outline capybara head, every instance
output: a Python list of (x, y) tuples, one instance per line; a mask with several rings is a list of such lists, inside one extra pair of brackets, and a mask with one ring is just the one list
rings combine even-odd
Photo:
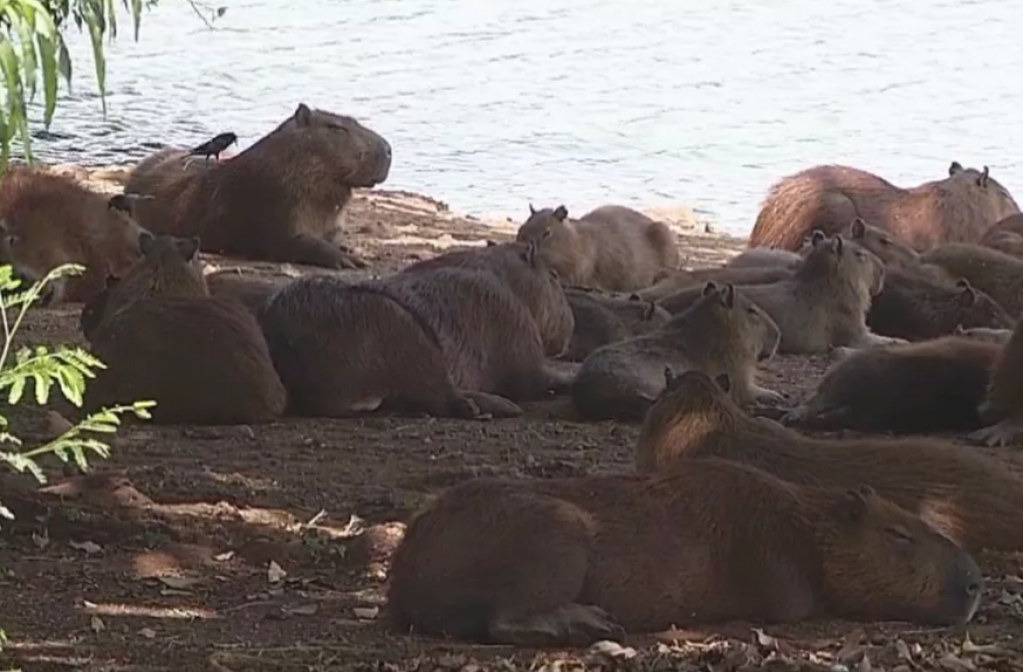
[(706, 337), (715, 339), (714, 349), (721, 351), (738, 360), (763, 361), (773, 357), (780, 343), (781, 332), (774, 320), (762, 309), (735, 289), (732, 283), (721, 285), (712, 281), (705, 285), (701, 296), (692, 307), (671, 319), (664, 327), (670, 331), (674, 325), (685, 326), (688, 333), (687, 338), (700, 339), (694, 332), (703, 332)]
[(880, 293), (884, 285), (885, 271), (883, 262), (874, 254), (858, 244), (844, 239), (840, 234), (829, 238), (819, 230), (815, 230), (810, 238), (813, 248), (806, 257), (797, 274), (806, 280), (831, 282), (835, 287), (846, 287), (860, 295), (865, 305), (869, 305), (869, 298)]
[[(316, 168), (322, 168), (337, 176), (340, 181), (351, 187), (368, 188), (384, 182), (388, 177), (392, 159), (391, 146), (383, 137), (363, 125), (353, 118), (318, 109), (313, 109), (301, 102), (293, 115), (276, 129), (270, 136), (283, 132), (297, 134), (300, 139), (296, 145), (300, 150), (309, 149), (306, 158), (313, 159), (319, 164)], [(288, 141), (295, 142), (296, 138), (292, 136)]]
[(843, 615), (864, 620), (877, 620), (891, 614), (905, 614), (906, 619), (939, 625), (964, 624), (971, 620), (978, 606), (983, 586), (982, 573), (973, 558), (949, 538), (918, 517), (877, 495), (870, 486), (848, 491), (846, 497), (834, 503), (829, 514), (834, 524), (821, 526), (822, 538), (817, 541), (823, 550), (823, 587), (827, 597)]
[(857, 217), (851, 222), (846, 231), (850, 239), (874, 254), (885, 264), (898, 264), (910, 266), (919, 262), (919, 253), (907, 244), (893, 236), (883, 229), (870, 225), (861, 218)]
[(955, 282), (959, 291), (957, 302), (959, 309), (959, 327), (967, 329), (978, 328), (1012, 329), (1016, 322), (1001, 305), (988, 295), (973, 288), (966, 279), (960, 279)]
[(568, 230), (568, 214), (567, 209), (564, 205), (560, 205), (555, 208), (545, 208), (537, 210), (530, 204), (530, 216), (520, 228), (517, 233), (517, 241), (540, 241), (549, 237), (555, 241), (563, 237)]
[(1018, 205), (1008, 190), (991, 176), (987, 165), (981, 170), (965, 168), (958, 162), (953, 161), (949, 168), (949, 179), (943, 180), (941, 184), (963, 196), (976, 208), (993, 224), (1009, 216), (1020, 212)]
[(81, 331), (87, 340), (91, 340), (92, 333), (99, 327), (105, 314), (111, 290), (120, 283), (120, 278), (109, 273), (105, 280), (105, 288), (84, 304), (80, 314), (79, 325)]

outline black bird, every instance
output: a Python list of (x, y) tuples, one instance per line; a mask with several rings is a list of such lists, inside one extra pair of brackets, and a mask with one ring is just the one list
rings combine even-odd
[(203, 157), (208, 161), (209, 157), (213, 155), (219, 162), (219, 155), (231, 145), (237, 143), (237, 137), (235, 133), (227, 132), (218, 135), (206, 142), (190, 151), (188, 156), (199, 156)]
[(109, 209), (124, 212), (131, 215), (136, 204), (141, 200), (152, 200), (154, 196), (134, 193), (123, 193), (112, 196), (109, 200), (108, 205)]

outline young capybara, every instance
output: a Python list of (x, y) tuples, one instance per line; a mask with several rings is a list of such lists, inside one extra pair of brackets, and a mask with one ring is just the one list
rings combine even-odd
[(808, 401), (788, 414), (785, 422), (802, 424), (817, 429), (851, 429), (868, 432), (916, 433), (975, 430), (981, 426), (978, 407), (984, 399), (993, 366), (1001, 349), (1000, 345), (973, 339), (949, 336), (920, 343), (856, 351), (829, 369)]
[(678, 270), (667, 274), (650, 287), (634, 292), (643, 300), (661, 302), (668, 297), (683, 291), (696, 290), (698, 294), (707, 282), (714, 282), (718, 284), (731, 284), (743, 286), (774, 283), (792, 276), (793, 271), (785, 266), (775, 265), (757, 267), (731, 266), (702, 268), (691, 270)]
[(563, 353), (571, 340), (574, 328), (573, 312), (565, 296), (564, 290), (555, 271), (547, 266), (538, 250), (539, 242), (524, 242), (513, 242), (489, 245), (485, 248), (448, 252), (429, 259), (417, 262), (405, 268), (402, 272), (408, 273), (445, 267), (466, 268), (494, 273), (524, 303), (534, 317), (543, 339), (546, 355), (557, 356)]
[(953, 276), (967, 280), (972, 286), (988, 294), (1006, 310), (1013, 318), (1023, 315), (1023, 259), (984, 246), (968, 244), (949, 244), (938, 247), (923, 254), (921, 258), (924, 263), (938, 266)]
[[(300, 104), (292, 116), (256, 143), (234, 157), (207, 165), (188, 156), (188, 151), (165, 152), (136, 169), (124, 190), (156, 197), (136, 204), (138, 222), (153, 232), (183, 236), (199, 235), (206, 251), (276, 262), (290, 262), (330, 268), (352, 268), (366, 265), (340, 243), (345, 210), (355, 188), (369, 188), (387, 180), (391, 162), (391, 147), (383, 138), (354, 119)], [(183, 169), (189, 160), (196, 165)]]
[(643, 301), (635, 293), (627, 298), (594, 290), (578, 288), (566, 288), (565, 294), (574, 316), (574, 333), (567, 349), (562, 355), (562, 360), (581, 361), (599, 347), (644, 334), (662, 327), (672, 316), (653, 301)]
[(672, 379), (646, 416), (637, 445), (637, 467), (642, 472), (685, 469), (689, 458), (719, 457), (749, 464), (795, 484), (856, 488), (861, 483), (870, 483), (880, 495), (928, 521), (972, 551), (986, 548), (1011, 551), (1023, 550), (1023, 483), (1000, 462), (977, 453), (975, 449), (927, 438), (831, 440), (811, 438), (767, 419), (750, 417), (740, 409), (722, 387), (731, 387), (726, 375), (719, 376), (716, 382), (700, 371), (690, 371)]
[(620, 475), (526, 481), (479, 479), (453, 486), (414, 517), (393, 557), (386, 608), (392, 625), (400, 631), (519, 646), (585, 646), (602, 639), (621, 640), (626, 635), (729, 621), (792, 622), (824, 617), (872, 620), (900, 620), (937, 625), (969, 623), (977, 608), (983, 586), (981, 571), (970, 555), (918, 517), (881, 498), (868, 485), (852, 489), (797, 486), (735, 461), (709, 459), (689, 461), (684, 470), (664, 476)]
[(235, 299), (208, 297), (198, 260), (199, 241), (141, 233), (139, 243), (143, 258), (119, 281), (114, 281), (83, 309), (81, 323), (94, 354), (107, 365), (87, 388), (85, 406), (90, 410), (138, 400), (154, 400), (158, 403), (152, 412), (153, 422), (176, 424), (251, 424), (271, 421), (281, 416), (286, 404), (286, 392), (271, 362), (265, 340), (253, 315)]
[(995, 365), (984, 402), (980, 406), (981, 418), (990, 425), (970, 434), (971, 439), (990, 446), (1020, 443), (1023, 438), (1023, 319), (1019, 319), (1008, 340), (1001, 349), (1000, 356)]
[(989, 227), (1005, 217), (1021, 212), (1010, 193), (984, 170), (964, 169), (959, 163), (952, 163), (947, 178), (904, 189), (868, 172), (849, 167), (833, 165), (817, 166), (784, 178), (773, 186), (763, 204), (749, 239), (749, 246), (775, 246), (782, 249), (797, 250), (806, 235), (817, 229), (834, 236), (858, 216), (889, 232), (920, 252), (948, 242), (978, 242)]
[(758, 386), (755, 381), (757, 362), (772, 358), (779, 344), (779, 330), (768, 315), (729, 285), (721, 286), (708, 282), (701, 297), (690, 309), (667, 322), (659, 330), (600, 348), (585, 359), (572, 386), (573, 403), (580, 415), (591, 420), (613, 419), (638, 421), (642, 419), (663, 387), (665, 365), (678, 370), (698, 369), (712, 374), (727, 373), (740, 383), (735, 386), (734, 393), (739, 403), (759, 402), (776, 404), (784, 400), (780, 394)]
[(243, 273), (236, 269), (228, 269), (205, 274), (205, 280), (210, 295), (220, 297), (234, 297), (249, 309), (253, 314), (258, 316), (260, 312), (267, 304), (272, 295), (287, 284), (294, 281), (294, 277), (284, 276), (263, 276), (252, 273)]
[(138, 241), (141, 229), (125, 214), (109, 208), (107, 198), (88, 189), (69, 178), (28, 167), (12, 166), (4, 174), (0, 187), (0, 263), (9, 264), (28, 284), (40, 280), (55, 268), (68, 263), (84, 265), (85, 272), (53, 281), (44, 290), (46, 303), (68, 302), (86, 302), (104, 289), (106, 276), (122, 274), (139, 259)]
[[(352, 284), (331, 275), (311, 275), (295, 280), (274, 294), (258, 315), (275, 366), (289, 394), (289, 413), (302, 416), (346, 417), (383, 408), (407, 412), (423, 412), (440, 417), (475, 418), (482, 410), (453, 384), (441, 344), (433, 328), (384, 286)], [(514, 405), (506, 404), (502, 413), (500, 404), (488, 406), (486, 412), (510, 416), (522, 412)]]
[(540, 254), (550, 267), (557, 271), (563, 282), (569, 285), (591, 287), (612, 291), (632, 291), (650, 286), (659, 273), (677, 268), (680, 259), (675, 236), (667, 226), (631, 209), (620, 206), (608, 205), (595, 209), (577, 220), (570, 220), (565, 206), (536, 210), (530, 205), (530, 216), (518, 230), (517, 241), (541, 241)]
[(1023, 257), (1023, 214), (1015, 214), (1007, 217), (998, 222), (985, 232), (979, 244), (1016, 257)]

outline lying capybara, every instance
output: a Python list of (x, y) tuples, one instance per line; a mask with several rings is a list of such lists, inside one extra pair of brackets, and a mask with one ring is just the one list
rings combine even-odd
[(567, 349), (562, 355), (562, 360), (581, 361), (599, 347), (650, 332), (663, 326), (672, 316), (653, 301), (644, 301), (634, 294), (627, 298), (592, 290), (577, 288), (566, 288), (565, 294), (574, 316), (574, 333)]
[(780, 267), (794, 270), (801, 264), (803, 257), (797, 252), (768, 247), (754, 247), (745, 250), (728, 261), (725, 266), (729, 268), (761, 268)]
[(620, 475), (525, 481), (478, 479), (449, 489), (414, 517), (393, 557), (387, 600), (389, 621), (400, 631), (519, 646), (586, 646), (600, 639), (622, 640), (624, 635), (727, 621), (790, 622), (825, 617), (872, 620), (905, 620), (936, 625), (961, 624), (972, 620), (984, 583), (973, 557), (921, 519), (877, 495), (869, 486), (852, 489), (796, 486), (739, 463), (711, 459), (690, 461), (681, 472), (662, 476)]
[[(343, 417), (380, 409), (426, 413), (442, 417), (473, 418), (481, 414), (480, 406), (456, 388), (448, 370), (441, 344), (433, 328), (384, 286), (351, 284), (335, 276), (315, 275), (298, 278), (275, 293), (258, 316), (275, 366), (289, 394), (289, 413), (302, 416)], [(522, 411), (512, 404), (487, 404), (486, 412), (514, 416)]]
[(1000, 462), (977, 453), (974, 449), (926, 438), (833, 440), (811, 438), (769, 420), (747, 416), (721, 387), (731, 387), (726, 375), (719, 376), (716, 382), (700, 371), (690, 371), (672, 379), (646, 416), (637, 445), (637, 467), (642, 472), (685, 469), (690, 458), (718, 457), (747, 463), (796, 484), (854, 488), (856, 483), (870, 483), (880, 495), (924, 518), (971, 550), (986, 548), (1014, 551), (1023, 550), (1023, 482), (1011, 474)]
[(978, 407), (984, 399), (993, 366), (1001, 349), (1000, 345), (973, 339), (949, 336), (927, 342), (856, 351), (829, 369), (808, 401), (790, 412), (784, 420), (819, 429), (851, 429), (869, 432), (917, 433), (974, 430), (981, 426)]
[(981, 418), (990, 425), (973, 433), (969, 437), (987, 445), (1004, 445), (1018, 443), (1023, 439), (1023, 318), (1016, 325), (1007, 342), (1002, 346), (999, 358), (995, 365), (984, 402), (980, 406)]
[(411, 265), (403, 269), (402, 273), (411, 273), (443, 267), (461, 267), (493, 273), (524, 303), (533, 316), (543, 338), (545, 351), (549, 356), (557, 356), (563, 353), (571, 340), (574, 328), (573, 312), (567, 301), (563, 288), (555, 271), (547, 266), (538, 250), (539, 243), (532, 241), (495, 244), (479, 249), (452, 251)]
[(1013, 318), (1023, 315), (1023, 259), (984, 246), (965, 244), (949, 244), (938, 247), (923, 254), (921, 258), (924, 263), (935, 265), (942, 268), (951, 275), (967, 280), (972, 286), (988, 294), (1006, 310)]
[(82, 274), (53, 280), (44, 290), (45, 302), (86, 302), (103, 290), (107, 274), (122, 274), (139, 259), (138, 241), (141, 230), (127, 215), (109, 208), (105, 197), (89, 190), (70, 178), (27, 167), (12, 166), (4, 174), (0, 189), (0, 263), (9, 264), (28, 284), (40, 280), (52, 270), (68, 262), (82, 265), (86, 268)]
[(757, 267), (735, 267), (727, 266), (675, 271), (667, 274), (650, 287), (634, 293), (642, 299), (660, 302), (678, 292), (695, 289), (698, 293), (708, 281), (720, 284), (751, 285), (772, 283), (791, 277), (794, 272), (787, 267), (776, 265)]
[(1005, 217), (1021, 212), (1010, 193), (984, 170), (966, 169), (953, 162), (947, 178), (904, 189), (868, 172), (849, 167), (833, 165), (818, 166), (784, 178), (772, 187), (762, 206), (749, 240), (750, 246), (775, 246), (782, 249), (797, 250), (806, 235), (817, 229), (833, 236), (858, 217), (893, 234), (916, 249), (922, 251), (948, 242), (978, 242), (989, 227)]
[(978, 244), (1018, 257), (1023, 257), (1023, 214), (1013, 214), (996, 223), (984, 233)]
[[(386, 180), (391, 165), (391, 148), (383, 138), (354, 119), (300, 104), (292, 116), (256, 143), (232, 158), (206, 165), (183, 150), (165, 153), (135, 170), (124, 190), (156, 197), (136, 204), (138, 222), (153, 232), (183, 236), (199, 235), (206, 251), (276, 262), (290, 262), (332, 268), (352, 268), (366, 265), (340, 244), (345, 209), (355, 188), (372, 187)], [(184, 170), (186, 161), (198, 165)]]
[(610, 205), (595, 209), (577, 220), (570, 220), (565, 206), (536, 210), (530, 205), (530, 216), (518, 230), (517, 241), (541, 241), (540, 254), (550, 267), (557, 271), (563, 282), (569, 285), (591, 287), (612, 291), (631, 291), (650, 286), (660, 272), (677, 268), (680, 260), (676, 239), (668, 226), (626, 207)]
[(286, 392), (271, 362), (266, 344), (257, 322), (245, 306), (233, 299), (208, 297), (197, 257), (199, 241), (141, 233), (139, 243), (143, 258), (119, 281), (114, 281), (83, 309), (81, 323), (94, 354), (107, 365), (87, 387), (85, 406), (90, 410), (141, 400), (154, 400), (158, 403), (152, 412), (154, 422), (176, 424), (250, 424), (270, 421), (282, 415), (286, 401)]
[(236, 269), (228, 269), (205, 274), (205, 280), (210, 295), (220, 297), (232, 297), (238, 300), (256, 315), (265, 307), (272, 295), (294, 279), (287, 276), (262, 276), (251, 273), (243, 273)]
[(757, 362), (769, 359), (774, 355), (779, 343), (779, 330), (769, 316), (730, 285), (720, 286), (708, 282), (701, 297), (691, 308), (650, 333), (601, 347), (586, 358), (572, 385), (572, 398), (576, 410), (587, 419), (641, 420), (663, 387), (665, 366), (680, 370), (697, 369), (711, 374), (728, 373), (739, 382), (734, 389), (735, 398), (742, 404), (754, 402), (777, 403), (784, 399), (779, 393), (757, 386), (755, 379)]

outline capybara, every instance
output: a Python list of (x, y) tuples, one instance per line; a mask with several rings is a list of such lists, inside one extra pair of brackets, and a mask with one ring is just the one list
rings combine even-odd
[(802, 261), (803, 257), (796, 252), (767, 247), (754, 247), (745, 250), (728, 261), (725, 266), (729, 268), (759, 268), (780, 267), (795, 270)]
[(265, 276), (252, 273), (243, 273), (236, 269), (228, 269), (205, 274), (205, 280), (210, 295), (221, 297), (234, 297), (256, 315), (264, 308), (272, 295), (288, 283), (293, 282), (294, 278), (287, 276)]
[(0, 184), (0, 263), (12, 265), (17, 274), (29, 283), (40, 280), (55, 268), (68, 263), (82, 264), (86, 270), (81, 274), (57, 279), (44, 288), (44, 303), (88, 301), (104, 289), (106, 276), (124, 274), (140, 257), (138, 242), (141, 229), (129, 216), (108, 207), (107, 198), (84, 187), (70, 178), (29, 167), (13, 166), (6, 171)]
[(1023, 257), (1023, 214), (1013, 214), (996, 223), (986, 231), (981, 239), (980, 244), (1017, 257)]
[(972, 551), (985, 548), (1013, 551), (1023, 550), (1023, 483), (1000, 462), (977, 453), (975, 449), (929, 438), (867, 438), (851, 440), (818, 439), (805, 436), (776, 422), (748, 416), (721, 387), (731, 387), (726, 374), (718, 375), (717, 382), (698, 370), (673, 377), (645, 418), (637, 445), (637, 466), (641, 472), (685, 469), (689, 458), (718, 457), (747, 463), (796, 484), (857, 488), (860, 483), (870, 483), (880, 495), (924, 518)]
[(668, 226), (631, 209), (621, 206), (608, 205), (597, 208), (577, 220), (570, 220), (565, 206), (536, 210), (530, 205), (530, 216), (518, 230), (517, 241), (541, 241), (540, 254), (550, 267), (556, 270), (565, 284), (598, 288), (608, 291), (631, 291), (650, 286), (658, 274), (678, 267), (680, 260), (676, 239)]
[(135, 169), (124, 190), (156, 197), (136, 204), (138, 222), (153, 232), (183, 236), (199, 235), (206, 251), (276, 262), (290, 262), (330, 268), (352, 268), (366, 265), (340, 244), (345, 210), (355, 188), (373, 187), (387, 179), (391, 162), (391, 147), (383, 138), (354, 119), (300, 104), (292, 116), (249, 148), (230, 159), (205, 165), (200, 161), (187, 170), (188, 150), (165, 152)]
[(572, 339), (562, 358), (571, 361), (581, 361), (599, 347), (650, 332), (663, 326), (672, 316), (654, 302), (641, 300), (635, 293), (627, 298), (594, 290), (566, 287), (565, 294), (574, 316), (574, 331)]
[(1013, 318), (1023, 315), (1023, 259), (984, 246), (968, 244), (949, 244), (938, 247), (923, 254), (922, 261), (942, 268), (953, 276), (965, 279), (974, 287), (988, 294), (1006, 310)]
[(198, 241), (141, 233), (139, 243), (143, 258), (119, 281), (113, 283), (84, 308), (81, 321), (92, 350), (109, 368), (99, 370), (87, 389), (85, 406), (90, 410), (138, 400), (154, 400), (158, 403), (152, 412), (153, 422), (177, 424), (251, 424), (271, 421), (281, 415), (286, 405), (286, 391), (273, 367), (263, 335), (253, 315), (242, 304), (231, 298), (208, 297), (201, 271), (196, 264)]
[(785, 420), (818, 429), (851, 429), (868, 432), (917, 433), (974, 430), (981, 426), (978, 407), (984, 399), (993, 366), (1002, 348), (997, 344), (961, 337), (948, 336), (927, 342), (856, 351), (830, 368), (809, 400), (789, 413)]
[(700, 291), (707, 282), (714, 282), (718, 284), (751, 285), (772, 283), (791, 277), (794, 270), (783, 266), (775, 265), (758, 267), (733, 267), (729, 266), (702, 268), (691, 270), (679, 270), (667, 274), (650, 287), (635, 292), (641, 299), (661, 302), (668, 297), (682, 291), (693, 289)]
[(978, 242), (989, 227), (1005, 217), (1021, 212), (1010, 193), (984, 170), (966, 169), (953, 162), (947, 178), (904, 189), (866, 171), (838, 165), (817, 166), (784, 178), (773, 186), (764, 202), (749, 238), (749, 246), (773, 246), (795, 251), (810, 232), (819, 228), (830, 236), (839, 233), (857, 216), (893, 234), (920, 252), (948, 242)]
[(857, 217), (842, 231), (844, 235), (875, 255), (888, 267), (895, 265), (910, 268), (920, 266), (920, 254), (909, 245), (884, 229), (868, 224), (864, 219)]
[(677, 370), (698, 369), (712, 374), (727, 373), (739, 382), (733, 392), (740, 403), (762, 402), (776, 404), (784, 399), (779, 393), (757, 386), (755, 379), (757, 362), (769, 359), (774, 355), (779, 343), (779, 330), (769, 316), (730, 285), (719, 286), (708, 282), (700, 299), (687, 311), (671, 319), (658, 330), (600, 348), (585, 359), (572, 386), (573, 403), (580, 415), (591, 420), (612, 419), (640, 421), (663, 387), (665, 365)]
[[(482, 410), (453, 384), (438, 337), (431, 326), (383, 286), (372, 284), (352, 284), (332, 275), (312, 275), (297, 279), (276, 292), (258, 315), (275, 366), (289, 394), (289, 413), (302, 416), (343, 417), (380, 409), (426, 413), (441, 417), (475, 418)], [(521, 410), (508, 403), (502, 415), (515, 415)], [(500, 406), (488, 406), (487, 413), (499, 410)]]
[(791, 622), (823, 617), (872, 620), (902, 620), (937, 625), (965, 624), (973, 618), (984, 586), (980, 570), (970, 554), (919, 518), (877, 495), (868, 485), (853, 489), (800, 486), (785, 482), (753, 467), (723, 460), (692, 460), (684, 470), (668, 475), (618, 475), (527, 481), (477, 479), (451, 488), (415, 515), (393, 557), (387, 600), (388, 619), (399, 631), (521, 646), (585, 646), (602, 639), (622, 640), (624, 635), (728, 621)]
[(461, 250), (445, 253), (432, 258), (417, 262), (403, 269), (402, 273), (411, 273), (443, 267), (462, 267), (494, 273), (524, 303), (533, 316), (543, 338), (545, 351), (549, 356), (557, 356), (563, 353), (571, 340), (574, 328), (573, 312), (567, 301), (556, 271), (547, 266), (538, 250), (539, 242), (531, 241), (495, 244), (479, 249)]
[(980, 408), (981, 418), (990, 425), (977, 431), (969, 436), (976, 441), (989, 445), (1005, 445), (1023, 440), (1023, 319), (1019, 319), (1010, 337), (1003, 347), (994, 368), (985, 399)]

